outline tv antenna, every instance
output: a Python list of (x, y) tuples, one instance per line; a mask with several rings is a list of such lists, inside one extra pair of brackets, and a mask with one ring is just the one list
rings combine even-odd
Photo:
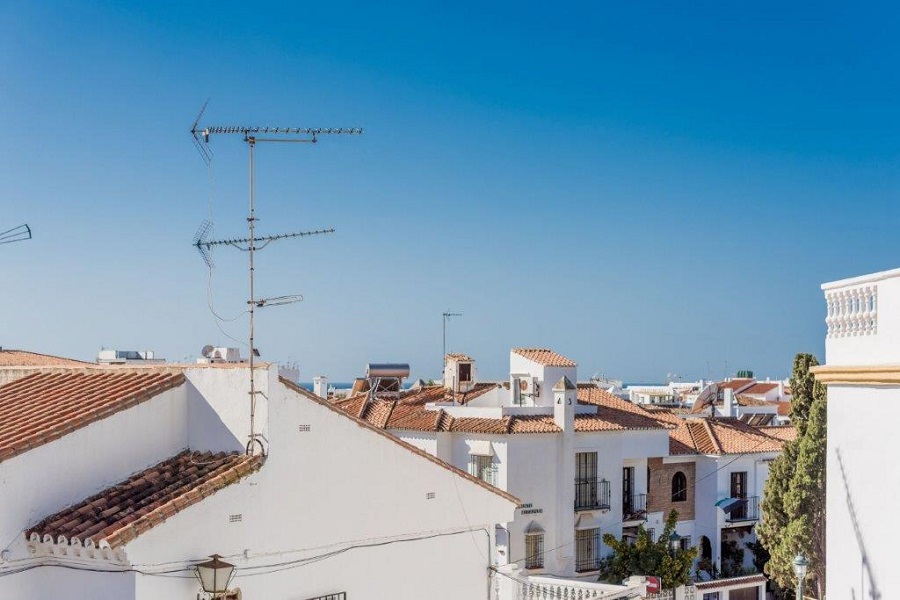
[(32, 233), (30, 228), (26, 223), (2, 232), (0, 232), (0, 245), (32, 239)]
[(254, 317), (256, 308), (289, 304), (303, 300), (301, 295), (290, 295), (267, 298), (256, 298), (254, 286), (254, 257), (256, 252), (276, 240), (334, 233), (334, 229), (323, 229), (257, 237), (255, 230), (254, 152), (257, 142), (308, 143), (317, 143), (320, 136), (339, 134), (363, 134), (362, 128), (249, 127), (245, 126), (215, 126), (201, 127), (199, 123), (208, 104), (207, 100), (191, 127), (193, 141), (204, 162), (209, 166), (212, 156), (209, 146), (210, 137), (219, 134), (239, 134), (249, 147), (249, 194), (248, 237), (216, 240), (209, 240), (212, 224), (208, 221), (203, 222), (195, 235), (193, 243), (209, 267), (213, 266), (211, 252), (215, 246), (228, 245), (247, 252), (249, 257), (249, 296), (247, 302), (249, 309), (250, 428), (246, 449), (247, 454), (253, 454), (257, 447), (265, 454), (262, 435), (256, 431), (255, 414), (257, 395), (262, 393), (256, 390), (254, 372), (255, 357), (259, 355), (254, 338)]
[(443, 351), (442, 360), (442, 378), (444, 374), (444, 369), (446, 365), (446, 357), (447, 353), (446, 344), (446, 329), (448, 321), (452, 317), (462, 316), (462, 313), (458, 313), (452, 312), (449, 309), (442, 313), (443, 324), (442, 347)]

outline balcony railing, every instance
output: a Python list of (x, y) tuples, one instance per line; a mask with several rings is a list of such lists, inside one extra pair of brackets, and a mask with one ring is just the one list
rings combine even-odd
[(623, 495), (623, 521), (647, 520), (647, 515), (646, 494), (640, 493), (640, 494)]
[(742, 499), (736, 504), (725, 514), (725, 521), (731, 523), (749, 521), (755, 521), (759, 520), (759, 498), (755, 496)]
[(574, 510), (577, 511), (603, 509), (610, 509), (610, 485), (608, 480), (595, 478), (591, 479), (585, 479), (575, 479), (575, 493)]

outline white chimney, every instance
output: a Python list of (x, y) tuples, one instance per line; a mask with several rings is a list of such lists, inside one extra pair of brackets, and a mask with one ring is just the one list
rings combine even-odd
[(724, 400), (723, 413), (725, 417), (734, 417), (734, 406), (735, 402), (733, 389), (729, 388), (725, 388), (723, 398)]
[(314, 384), (313, 385), (314, 394), (322, 398), (327, 398), (328, 382), (328, 377), (319, 375), (314, 377), (313, 380)]

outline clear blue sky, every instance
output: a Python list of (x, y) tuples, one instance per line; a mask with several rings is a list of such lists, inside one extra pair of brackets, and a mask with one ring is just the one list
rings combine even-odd
[[(276, 243), (259, 254), (258, 289), (262, 296), (302, 293), (305, 302), (260, 313), (257, 340), (265, 359), (299, 362), (304, 381), (321, 372), (338, 381), (361, 374), (367, 361), (407, 361), (417, 376), (436, 376), (440, 367), (442, 310), (465, 313), (449, 324), (448, 347), (475, 355), (483, 378), (504, 377), (513, 346), (549, 346), (578, 361), (582, 378), (598, 372), (631, 381), (660, 381), (671, 371), (692, 379), (746, 367), (773, 377), (787, 375), (796, 351), (824, 352), (822, 282), (899, 266), (898, 10), (893, 4), (811, 3), (582, 3), (550, 8), (547, 3), (390, 3), (265, 3), (107, 2), (53, 3), (12, 0), (0, 6), (0, 116), (2, 120), (0, 230), (27, 221), (35, 232), (32, 242), (0, 246), (0, 344), (92, 360), (100, 346), (153, 350), (170, 359), (192, 358), (205, 343), (228, 345), (208, 309), (206, 267), (189, 243), (201, 220), (212, 216), (221, 237), (246, 231), (247, 149), (237, 136), (213, 138), (214, 161), (207, 171), (187, 133), (203, 101), (212, 98), (203, 123), (216, 125), (363, 126), (364, 137), (323, 139), (317, 146), (269, 144), (257, 151), (259, 227), (262, 234), (334, 226), (334, 236)], [(223, 249), (211, 278), (212, 302), (223, 317), (245, 308), (245, 255)], [(224, 332), (245, 340), (246, 322), (223, 323)]]

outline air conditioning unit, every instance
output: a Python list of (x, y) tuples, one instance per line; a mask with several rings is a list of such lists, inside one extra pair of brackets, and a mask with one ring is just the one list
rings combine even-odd
[(522, 394), (534, 398), (540, 396), (540, 384), (537, 377), (524, 377), (521, 381)]

